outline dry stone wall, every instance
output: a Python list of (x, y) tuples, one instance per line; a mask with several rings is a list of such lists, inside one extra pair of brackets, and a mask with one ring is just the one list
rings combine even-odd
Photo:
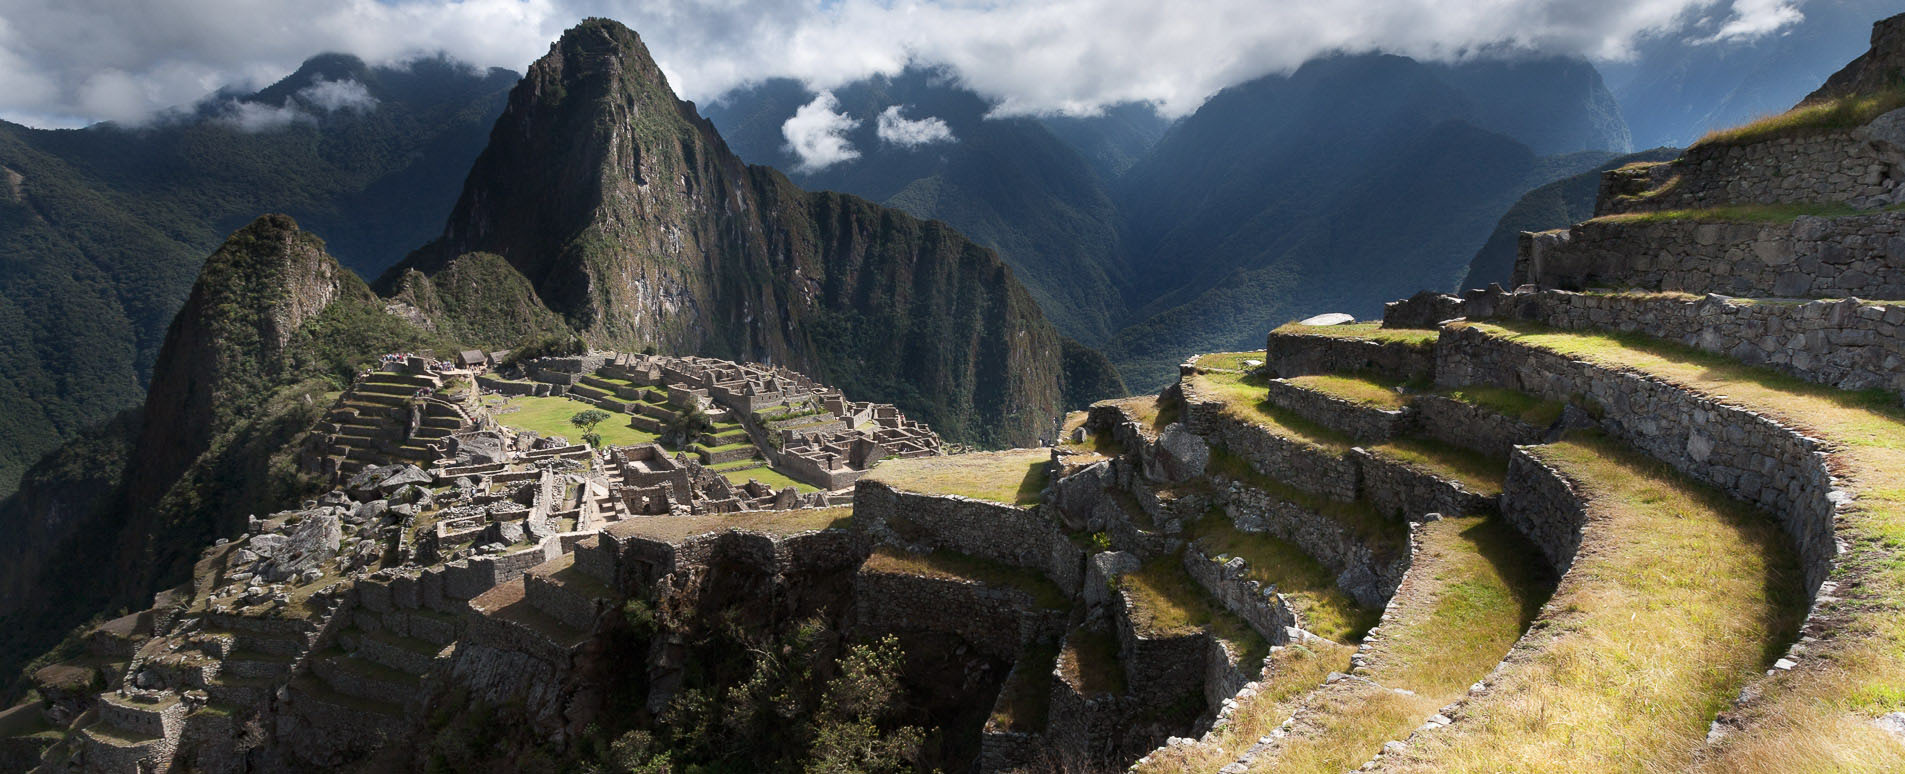
[(1428, 376), (1432, 370), (1433, 358), (1429, 348), (1404, 342), (1293, 335), (1272, 331), (1266, 339), (1266, 367), (1273, 376), (1282, 377), (1332, 373), (1372, 372), (1391, 378), (1405, 381)]
[(1193, 388), (1186, 385), (1185, 422), (1191, 431), (1205, 437), (1246, 461), (1259, 472), (1302, 490), (1344, 502), (1356, 500), (1359, 482), (1359, 469), (1353, 461), (1340, 454), (1282, 437), (1255, 423), (1229, 415), (1222, 402), (1198, 398)]
[(1836, 552), (1833, 525), (1837, 504), (1845, 499), (1828, 472), (1823, 444), (1775, 421), (1641, 374), (1603, 368), (1548, 352), (1513, 345), (1472, 328), (1457, 326), (1445, 330), (1437, 344), (1437, 376), (1447, 384), (1493, 384), (1561, 401), (1579, 395), (1604, 409), (1600, 423), (1608, 432), (1682, 472), (1767, 509), (1779, 518), (1803, 564), (1806, 588), (1814, 591), (1827, 575)]
[(1838, 217), (1803, 216), (1783, 223), (1726, 223), (1681, 219), (1654, 222), (1588, 221), (1563, 230), (1523, 235), (1514, 271), (1514, 283), (1572, 290), (1598, 287), (1721, 293), (1738, 296), (1767, 297), (1905, 299), (1905, 211)]
[(1503, 516), (1540, 549), (1557, 575), (1567, 571), (1578, 551), (1586, 521), (1584, 500), (1567, 478), (1524, 450), (1516, 449), (1510, 457), (1508, 474), (1504, 484)]
[(1270, 403), (1311, 421), (1339, 431), (1361, 442), (1378, 442), (1390, 440), (1408, 431), (1413, 426), (1413, 412), (1408, 409), (1385, 409), (1343, 399), (1277, 379), (1268, 381), (1267, 397)]
[(1027, 593), (1015, 589), (994, 587), (972, 581), (863, 570), (853, 578), (855, 631), (875, 636), (891, 632), (926, 632), (955, 636), (989, 658), (1012, 662), (1029, 643), (1056, 641), (1063, 635), (1066, 611), (1039, 609)]
[(1498, 457), (1507, 457), (1516, 445), (1536, 443), (1543, 437), (1546, 428), (1540, 428), (1493, 410), (1441, 395), (1419, 395), (1413, 399), (1419, 426), (1426, 435), (1437, 440)]
[(1436, 513), (1452, 516), (1489, 514), (1497, 510), (1494, 498), (1473, 492), (1461, 483), (1395, 460), (1388, 459), (1360, 448), (1351, 449), (1350, 456), (1360, 466), (1364, 494), (1380, 513), (1398, 515), (1410, 521), (1421, 521), (1427, 514)]
[(907, 547), (918, 552), (947, 550), (1041, 572), (1068, 594), (1077, 594), (1082, 583), (1084, 555), (1043, 512), (955, 496), (933, 496), (898, 491), (882, 482), (862, 480), (855, 485), (853, 529), (881, 542)]
[(1225, 511), (1239, 530), (1256, 533), (1266, 533), (1295, 544), (1337, 575), (1336, 584), (1361, 604), (1377, 607), (1387, 602), (1410, 562), (1406, 546), (1380, 546), (1359, 537), (1338, 522), (1265, 492), (1237, 482), (1218, 479), (1213, 481), (1223, 499)]
[(1534, 321), (1565, 330), (1611, 330), (1640, 333), (1670, 340), (1754, 365), (1768, 366), (1812, 382), (1850, 390), (1885, 389), (1905, 395), (1905, 305), (1863, 303), (1856, 299), (1799, 303), (1766, 303), (1711, 296), (1695, 300), (1660, 295), (1575, 293), (1560, 291), (1502, 293), (1491, 300), (1496, 317)]
[(1860, 207), (1882, 206), (1899, 201), (1898, 181), (1905, 155), (1890, 132), (1861, 129), (1818, 131), (1745, 144), (1713, 143), (1692, 146), (1676, 161), (1645, 167), (1611, 171), (1603, 176), (1596, 215), (1751, 204), (1782, 204), (1838, 201)]
[(1294, 612), (1274, 587), (1268, 588), (1249, 578), (1246, 562), (1241, 557), (1225, 557), (1221, 562), (1194, 546), (1187, 547), (1183, 555), (1183, 563), (1190, 576), (1227, 610), (1242, 619), (1274, 646), (1287, 642), (1287, 627), (1296, 626)]

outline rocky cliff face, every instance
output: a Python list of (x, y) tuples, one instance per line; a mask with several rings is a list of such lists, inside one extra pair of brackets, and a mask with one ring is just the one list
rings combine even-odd
[(44, 593), (0, 594), (0, 614), (13, 624), (0, 637), (0, 672), (9, 673), (21, 655), (46, 648), (47, 639), (101, 608), (148, 604), (153, 590), (181, 581), (198, 549), (215, 537), (242, 532), (245, 517), (297, 500), (304, 484), (289, 463), (297, 438), (308, 430), (359, 359), (382, 352), (441, 346), (429, 333), (384, 310), (384, 301), (325, 251), (323, 242), (284, 215), (265, 215), (234, 234), (208, 260), (167, 334), (145, 407), (64, 447), (31, 470), (20, 492), (0, 510), (0, 527), (21, 540), (5, 554), (32, 560), (0, 563), (0, 590), (63, 589), (57, 597)]
[(939, 222), (925, 222), (847, 195), (804, 192), (772, 169), (744, 165), (691, 103), (678, 101), (636, 34), (611, 20), (590, 20), (565, 34), (515, 89), (441, 237), (384, 277), (393, 290), (408, 269), (435, 276), (466, 253), (494, 253), (527, 278), (539, 300), (593, 344), (628, 349), (647, 347), (786, 364), (854, 393), (891, 401), (953, 438), (989, 444), (1032, 443), (1062, 403), (1061, 339), (999, 258)]
[(236, 233), (208, 259), (183, 308), (171, 324), (155, 370), (138, 445), (140, 456), (127, 473), (128, 496), (135, 502), (153, 502), (211, 443), (212, 438), (254, 407), (281, 365), (281, 357), (294, 331), (338, 298), (349, 274), (324, 251), (322, 240), (303, 232), (289, 216), (266, 215)]

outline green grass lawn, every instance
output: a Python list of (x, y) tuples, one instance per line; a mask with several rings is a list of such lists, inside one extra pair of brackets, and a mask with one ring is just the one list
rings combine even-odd
[(1199, 391), (1223, 402), (1227, 413), (1240, 419), (1260, 425), (1277, 435), (1334, 453), (1345, 452), (1355, 444), (1350, 437), (1320, 424), (1312, 422), (1269, 403), (1267, 399), (1267, 379), (1236, 373), (1217, 372), (1192, 376), (1188, 378)]
[(1368, 447), (1372, 454), (1397, 461), (1457, 481), (1472, 491), (1487, 496), (1500, 495), (1507, 468), (1507, 458), (1493, 456), (1462, 447), (1430, 439), (1418, 438), (1400, 438), (1389, 442)]
[(931, 495), (958, 495), (995, 502), (1025, 506), (1036, 504), (1045, 485), (1050, 454), (1049, 449), (1038, 448), (1005, 451), (887, 460), (878, 464), (865, 478), (882, 482), (900, 490)]
[(776, 491), (791, 486), (801, 493), (818, 491), (816, 487), (797, 481), (769, 467), (763, 466), (748, 469), (728, 470), (715, 470), (731, 482), (737, 485), (745, 484), (749, 479), (754, 479), (770, 486)]
[(1311, 336), (1401, 343), (1419, 347), (1427, 347), (1433, 344), (1439, 333), (1433, 329), (1382, 328), (1380, 322), (1367, 322), (1328, 326), (1303, 325), (1292, 321), (1273, 330), (1271, 334)]
[(1328, 395), (1342, 400), (1386, 410), (1400, 410), (1408, 403), (1406, 397), (1398, 388), (1403, 384), (1398, 380), (1389, 379), (1371, 374), (1320, 374), (1290, 377), (1283, 380), (1288, 384)]
[(1472, 385), (1443, 390), (1442, 394), (1453, 399), (1491, 410), (1539, 428), (1549, 427), (1559, 418), (1565, 406), (1562, 402), (1546, 400), (1521, 392), (1505, 388), (1491, 386)]
[[(516, 429), (533, 431), (544, 436), (560, 435), (573, 443), (580, 443), (584, 431), (570, 423), (570, 418), (578, 413), (597, 408), (590, 404), (564, 397), (548, 396), (518, 396), (507, 399), (503, 406), (518, 406), (518, 410), (494, 415), (498, 423)], [(629, 415), (607, 412), (610, 416), (595, 428), (595, 432), (602, 436), (604, 444), (611, 446), (635, 445), (655, 442), (658, 436), (628, 426)]]
[(1855, 128), (1869, 123), (1875, 118), (1905, 104), (1905, 88), (1895, 88), (1875, 94), (1850, 95), (1800, 107), (1739, 126), (1710, 132), (1697, 141), (1693, 147), (1723, 144), (1747, 144), (1812, 131)]

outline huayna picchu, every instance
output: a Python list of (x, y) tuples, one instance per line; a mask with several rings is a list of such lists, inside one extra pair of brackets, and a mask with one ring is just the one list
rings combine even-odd
[[(1875, 24), (1870, 49), (1789, 112), (1708, 136), (1677, 156), (1604, 171), (1593, 219), (1520, 238), (1513, 287), (1420, 292), (1366, 322), (1328, 311), (1266, 331), (1264, 349), (1192, 355), (1162, 392), (1067, 406), (1067, 385), (1115, 383), (1096, 354), (1060, 339), (998, 259), (950, 230), (837, 194), (806, 194), (769, 169), (743, 166), (665, 82), (631, 31), (598, 19), (573, 29), (519, 83), (444, 233), (371, 289), (286, 216), (260, 217), (213, 255), (168, 336), (144, 411), (35, 467), (25, 490), (69, 508), (10, 573), (9, 594), (61, 581), (73, 599), (9, 604), (34, 626), (104, 609), (30, 664), (20, 700), (0, 714), (0, 768), (25, 771), (1156, 772), (1905, 772), (1905, 219), (1905, 13)], [(129, 460), (107, 491), (81, 491), (114, 452)]]

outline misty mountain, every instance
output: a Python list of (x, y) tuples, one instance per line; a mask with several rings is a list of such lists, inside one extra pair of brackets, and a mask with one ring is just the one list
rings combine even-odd
[(0, 121), (0, 297), (0, 401), (12, 408), (0, 414), (0, 430), (15, 441), (0, 453), (0, 494), (11, 492), (25, 466), (78, 431), (141, 401), (167, 324), (183, 302), (200, 265), (226, 235), (264, 211), (288, 212), (327, 236), (330, 253), (357, 271), (379, 271), (437, 232), (516, 75), (502, 70), (478, 71), (446, 61), (426, 59), (404, 67), (370, 67), (351, 56), (315, 56), (286, 79), (254, 94), (223, 93), (143, 126), (97, 125), (79, 130), (38, 130)]
[[(1269, 76), (1223, 91), (1173, 128), (1119, 183), (1121, 209), (1130, 216), (1135, 276), (1130, 285), (1145, 291), (1128, 298), (1137, 315), (1108, 351), (1134, 386), (1158, 384), (1188, 352), (1261, 346), (1261, 332), (1296, 316), (1326, 310), (1373, 316), (1383, 300), (1407, 295), (1418, 287), (1453, 287), (1500, 214), (1529, 188), (1603, 161), (1627, 141), (1619, 113), (1586, 63), (1558, 59), (1532, 60), (1513, 65), (1443, 66), (1387, 55), (1358, 55), (1312, 61), (1288, 76)], [(1581, 152), (1545, 157), (1533, 147)], [(1487, 102), (1470, 95), (1487, 90), (1495, 96)]]

